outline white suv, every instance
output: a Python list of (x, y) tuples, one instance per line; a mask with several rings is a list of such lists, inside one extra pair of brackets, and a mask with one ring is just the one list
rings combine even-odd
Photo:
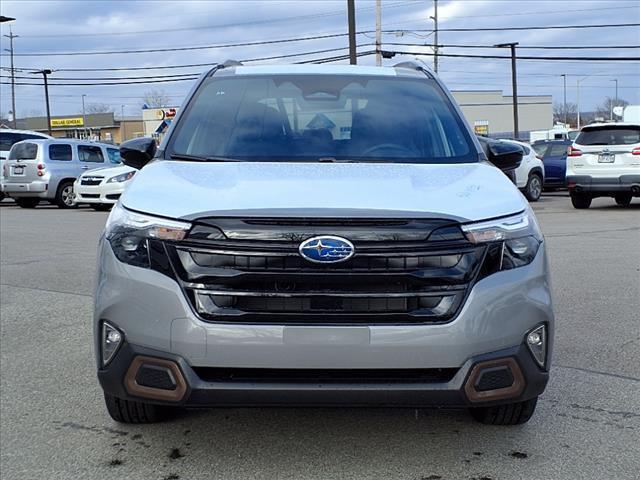
[(600, 197), (613, 197), (618, 205), (626, 206), (630, 204), (633, 197), (640, 197), (640, 123), (601, 123), (587, 126), (583, 128), (568, 152), (566, 173), (568, 186), (573, 206), (578, 209), (584, 209), (589, 207), (593, 198)]
[(515, 171), (515, 182), (517, 186), (530, 202), (536, 202), (540, 197), (543, 189), (544, 179), (544, 166), (541, 157), (536, 154), (535, 150), (527, 143), (511, 140), (503, 140), (517, 144), (525, 151), (520, 165)]

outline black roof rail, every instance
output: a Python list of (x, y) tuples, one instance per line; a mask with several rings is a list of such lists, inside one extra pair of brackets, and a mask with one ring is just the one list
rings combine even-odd
[(236, 60), (230, 59), (229, 59), (220, 65), (222, 68), (226, 68), (238, 66), (242, 66), (243, 65), (242, 62)]

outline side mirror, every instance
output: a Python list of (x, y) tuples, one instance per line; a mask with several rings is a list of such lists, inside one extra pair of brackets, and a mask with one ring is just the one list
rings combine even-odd
[(122, 158), (124, 164), (136, 169), (140, 169), (148, 163), (154, 157), (157, 150), (157, 145), (155, 139), (148, 137), (142, 137), (140, 138), (136, 138), (123, 142), (120, 146), (120, 155)]
[(478, 137), (478, 138), (489, 161), (505, 173), (518, 168), (521, 164), (524, 153), (523, 147), (515, 143), (490, 139), (482, 137)]

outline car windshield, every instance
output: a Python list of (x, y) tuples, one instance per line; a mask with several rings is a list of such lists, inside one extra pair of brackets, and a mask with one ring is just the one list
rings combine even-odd
[(320, 75), (289, 75), (253, 76), (235, 75), (227, 77), (213, 77), (205, 81), (191, 101), (179, 121), (167, 147), (169, 155), (177, 159), (265, 161), (321, 161), (431, 163), (455, 163), (478, 162), (478, 155), (461, 120), (443, 91), (433, 80), (382, 76)]
[(630, 145), (640, 143), (640, 126), (611, 126), (591, 127), (583, 129), (576, 140), (577, 144), (586, 146), (607, 145)]

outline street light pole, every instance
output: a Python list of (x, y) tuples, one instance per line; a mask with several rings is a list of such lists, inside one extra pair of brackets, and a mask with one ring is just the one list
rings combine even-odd
[(82, 94), (82, 111), (83, 125), (83, 129), (85, 133), (84, 136), (86, 139), (86, 124), (85, 105), (85, 100), (86, 94)]
[(514, 134), (514, 138), (517, 140), (519, 138), (518, 111), (517, 78), (516, 63), (516, 46), (520, 43), (516, 42), (509, 43), (497, 44), (494, 47), (503, 48), (509, 47), (511, 51), (512, 85), (513, 113)]
[(124, 109), (125, 105), (123, 103), (121, 106), (121, 121), (120, 119), (121, 125), (121, 143), (125, 141), (126, 140), (125, 136), (126, 132), (126, 127), (124, 119)]
[(438, 55), (439, 51), (438, 36), (438, 0), (434, 0), (434, 16), (429, 17), (434, 21), (434, 42), (435, 44), (433, 49), (434, 53), (434, 60), (433, 58), (434, 66), (434, 71), (438, 74)]
[(618, 79), (611, 80), (615, 82), (615, 105), (612, 104), (611, 113), (611, 119), (613, 122), (613, 108), (618, 106)]
[(47, 75), (50, 75), (53, 71), (49, 69), (44, 69), (34, 73), (40, 73), (43, 75), (45, 92), (46, 109), (47, 119), (47, 124), (48, 134), (52, 137), (50, 106), (48, 88), (48, 82)]
[(356, 47), (355, 24), (355, 9), (354, 0), (347, 0), (348, 20), (348, 30), (349, 48), (349, 52), (350, 64), (354, 65), (357, 64)]
[(563, 78), (563, 102), (564, 120), (565, 128), (567, 125), (567, 109), (566, 88), (566, 74), (560, 74)]
[(10, 48), (4, 50), (10, 52), (10, 60), (11, 82), (11, 92), (12, 106), (13, 124), (13, 128), (16, 129), (17, 127), (17, 120), (15, 98), (15, 77), (14, 60), (14, 56), (13, 39), (19, 36), (12, 33), (11, 25), (9, 25), (10, 32), (9, 35), (2, 35), (5, 37), (9, 38), (10, 44)]
[(376, 65), (380, 67), (382, 63), (381, 46), (381, 0), (376, 0), (376, 36), (375, 40), (376, 52)]

